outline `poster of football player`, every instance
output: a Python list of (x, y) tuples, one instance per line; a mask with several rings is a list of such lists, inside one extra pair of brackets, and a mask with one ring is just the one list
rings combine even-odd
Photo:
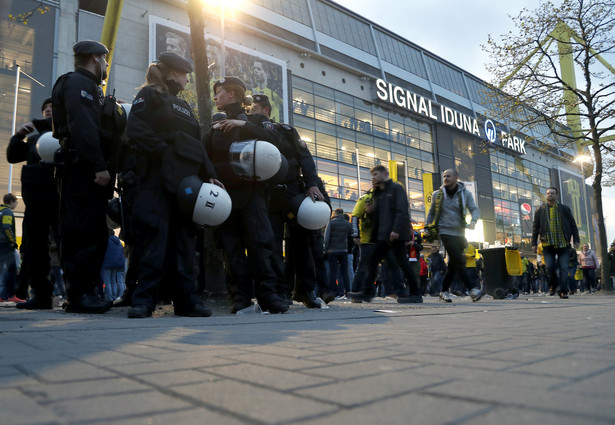
[[(234, 43), (226, 41), (224, 47), (226, 60), (222, 61), (223, 48), (220, 39), (206, 34), (207, 53), (209, 68), (209, 78), (213, 101), (213, 84), (224, 75), (237, 76), (245, 82), (248, 94), (264, 94), (269, 97), (272, 108), (271, 117), (279, 122), (285, 122), (287, 109), (286, 96), (287, 78), (286, 65), (284, 61)], [(159, 54), (166, 51), (173, 52), (190, 60), (190, 39), (189, 28), (162, 18), (150, 16), (150, 44), (149, 55), (151, 61), (155, 61)], [(197, 114), (194, 75), (191, 75), (189, 82), (181, 97), (188, 102)], [(223, 62), (225, 66), (225, 73), (220, 70)]]

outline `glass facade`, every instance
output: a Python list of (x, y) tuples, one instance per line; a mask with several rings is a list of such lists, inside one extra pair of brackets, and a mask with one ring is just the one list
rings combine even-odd
[(422, 185), (422, 173), (434, 172), (434, 157), (433, 134), (430, 124), (384, 109), (380, 106), (301, 78), (293, 77), (293, 123), (315, 159), (318, 172), (334, 205), (351, 211), (357, 198), (371, 187), (369, 169), (375, 165), (382, 164), (388, 167), (388, 161), (393, 160), (404, 164), (405, 176), (399, 176), (400, 183), (406, 186), (413, 218), (423, 221), (425, 212)]
[(504, 244), (510, 242), (521, 247), (522, 251), (531, 249), (530, 242), (527, 232), (523, 232), (520, 211), (520, 204), (527, 202), (534, 208), (544, 202), (546, 190), (551, 184), (549, 168), (518, 156), (495, 150), (490, 153), (495, 216), (496, 220), (496, 239)]
[(311, 22), (307, 2), (309, 0), (252, 0), (252, 2), (263, 7), (307, 26), (311, 26)]

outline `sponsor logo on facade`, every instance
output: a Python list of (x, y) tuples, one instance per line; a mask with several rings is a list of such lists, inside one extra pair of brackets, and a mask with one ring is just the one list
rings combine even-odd
[(520, 154), (526, 155), (525, 144), (526, 140), (509, 134), (503, 131), (499, 131), (499, 138), (497, 129), (493, 121), (488, 118), (484, 124), (484, 135), (481, 134), (479, 125), (477, 119), (461, 112), (455, 110), (444, 105), (439, 105), (431, 100), (400, 87), (387, 82), (381, 79), (376, 79), (376, 93), (378, 99), (435, 121), (441, 123), (454, 127), (461, 131), (480, 137), (484, 137), (493, 144), (496, 144)]

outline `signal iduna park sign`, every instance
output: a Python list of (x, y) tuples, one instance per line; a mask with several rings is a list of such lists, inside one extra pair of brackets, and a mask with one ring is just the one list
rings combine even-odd
[(437, 122), (443, 123), (459, 130), (488, 140), (493, 143), (523, 155), (526, 155), (525, 144), (525, 139), (513, 136), (501, 130), (498, 144), (498, 135), (496, 127), (492, 121), (488, 119), (484, 124), (484, 133), (481, 135), (481, 129), (476, 118), (455, 110), (444, 105), (439, 105), (431, 100), (400, 87), (387, 82), (381, 79), (376, 80), (377, 95), (378, 99), (396, 106), (426, 117)]

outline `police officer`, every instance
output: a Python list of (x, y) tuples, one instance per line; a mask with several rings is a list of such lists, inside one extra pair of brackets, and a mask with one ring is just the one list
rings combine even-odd
[[(15, 306), (20, 309), (52, 309), (53, 286), (48, 277), (50, 269), (49, 242), (50, 231), (53, 238), (57, 238), (58, 214), (59, 199), (54, 178), (54, 165), (43, 162), (37, 151), (37, 142), (42, 134), (50, 132), (52, 128), (52, 98), (46, 98), (41, 107), (43, 119), (38, 119), (23, 125), (11, 139), (7, 151), (7, 159), (9, 163), (26, 162), (21, 171), (22, 195), (25, 206), (23, 223), (22, 240), (23, 258), (20, 275), (29, 276), (33, 294), (32, 298)], [(26, 135), (33, 132), (35, 128), (39, 132), (30, 136), (25, 140)], [(23, 292), (27, 293), (27, 281), (21, 280), (22, 284), (26, 285)]]
[(106, 218), (107, 200), (113, 186), (105, 157), (102, 135), (102, 110), (103, 96), (100, 86), (107, 76), (106, 46), (96, 41), (81, 41), (73, 46), (75, 70), (59, 77), (54, 86), (52, 94), (53, 110), (53, 136), (60, 140), (64, 162), (60, 175), (60, 255), (67, 286), (67, 301), (65, 308), (67, 312), (102, 313), (108, 310), (112, 304), (95, 295), (95, 288), (99, 281), (101, 267), (106, 250), (108, 237)]
[(232, 303), (231, 312), (233, 313), (250, 306), (253, 293), (252, 285), (254, 281), (256, 298), (263, 309), (273, 313), (282, 313), (288, 310), (288, 304), (277, 295), (276, 277), (272, 264), (273, 231), (269, 219), (264, 187), (256, 181), (244, 178), (235, 173), (229, 159), (229, 151), (233, 142), (251, 139), (272, 141), (273, 134), (262, 127), (249, 122), (243, 105), (248, 102), (245, 84), (239, 78), (230, 76), (217, 81), (214, 86), (216, 108), (226, 114), (226, 119), (214, 123), (205, 140), (206, 149), (216, 169), (217, 174), (225, 183), (233, 204), (231, 215), (218, 230), (218, 237), (229, 258), (229, 270), (231, 277), (229, 285), (229, 295)]
[[(128, 318), (142, 318), (151, 316), (156, 304), (156, 292), (162, 285), (169, 289), (176, 316), (207, 317), (211, 315), (211, 310), (204, 306), (196, 292), (195, 254), (197, 229), (191, 218), (181, 215), (176, 193), (181, 178), (176, 173), (187, 168), (194, 168), (194, 174), (211, 183), (222, 185), (216, 178), (215, 171), (205, 152), (201, 139), (199, 124), (188, 104), (177, 97), (178, 92), (184, 89), (188, 81), (187, 74), (192, 72), (192, 66), (190, 62), (174, 53), (166, 52), (160, 54), (157, 62), (150, 65), (146, 74), (146, 83), (142, 86), (133, 103), (128, 120), (127, 131), (131, 146), (124, 175), (135, 194), (132, 210), (132, 220), (135, 228), (138, 254), (138, 281), (131, 298), (131, 308), (128, 312)], [(181, 153), (187, 153), (189, 158), (182, 157)]]
[[(298, 225), (296, 221), (291, 219), (292, 215), (290, 204), (295, 197), (304, 195), (307, 188), (307, 194), (314, 200), (324, 201), (324, 197), (317, 186), (317, 177), (315, 163), (304, 141), (301, 140), (296, 130), (291, 126), (270, 121), (271, 105), (268, 97), (263, 94), (254, 94), (251, 121), (260, 122), (265, 128), (275, 132), (278, 136), (276, 145), (288, 163), (288, 170), (285, 176), (279, 178), (280, 184), (272, 188), (270, 200), (269, 215), (275, 236), (274, 259), (281, 294), (289, 294), (293, 291), (292, 298), (310, 308), (320, 308), (320, 302), (316, 300), (315, 291), (317, 283), (314, 260), (310, 248), (310, 231)], [(294, 271), (296, 279), (287, 280), (284, 270), (283, 250), (282, 246), (285, 232), (285, 224), (288, 236), (286, 247), (288, 258), (294, 259)], [(325, 291), (319, 294), (326, 302), (332, 301), (336, 295), (329, 291)]]

